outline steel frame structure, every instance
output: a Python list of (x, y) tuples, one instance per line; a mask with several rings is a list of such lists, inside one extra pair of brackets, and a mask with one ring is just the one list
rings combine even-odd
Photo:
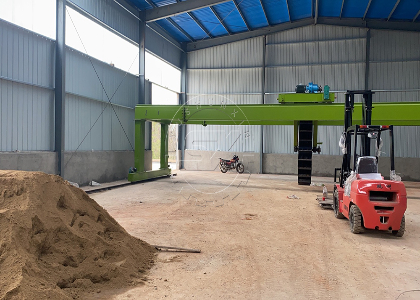
[[(171, 175), (171, 171), (168, 167), (168, 153), (167, 134), (169, 124), (200, 124), (204, 126), (211, 125), (294, 125), (296, 130), (298, 121), (315, 120), (314, 132), (319, 125), (344, 125), (345, 104), (339, 103), (320, 103), (297, 103), (246, 105), (227, 105), (223, 103), (216, 105), (137, 105), (135, 109), (135, 159), (134, 166), (137, 171), (128, 175), (128, 180), (132, 182)], [(420, 102), (398, 102), (396, 103), (375, 103), (373, 107), (374, 112), (371, 116), (371, 125), (420, 126)], [(146, 120), (161, 123), (161, 151), (160, 155), (161, 161), (159, 170), (145, 171), (144, 166), (145, 142), (145, 124)], [(354, 110), (352, 114), (352, 124), (362, 124), (366, 117), (365, 106), (361, 103), (354, 103)]]

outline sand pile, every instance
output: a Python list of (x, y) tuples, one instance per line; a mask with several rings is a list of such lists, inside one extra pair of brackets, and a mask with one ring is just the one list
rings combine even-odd
[(129, 235), (105, 210), (81, 190), (72, 186), (60, 177), (37, 172), (7, 171), (0, 171), (0, 299), (82, 299), (86, 293), (98, 292), (108, 288), (121, 288), (140, 283), (144, 272), (152, 266), (154, 257), (154, 249), (146, 243)]

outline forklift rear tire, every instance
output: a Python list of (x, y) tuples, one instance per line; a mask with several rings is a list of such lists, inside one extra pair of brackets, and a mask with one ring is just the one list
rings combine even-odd
[(404, 235), (405, 229), (405, 215), (403, 215), (403, 217), (401, 221), (400, 229), (398, 230), (393, 230), (392, 233), (394, 236), (401, 237)]
[(356, 234), (364, 232), (364, 230), (362, 216), (360, 209), (356, 206), (358, 205), (353, 204), (350, 208), (349, 217), (350, 229), (352, 233)]
[(333, 206), (334, 214), (337, 219), (343, 219), (345, 218), (343, 214), (340, 212), (339, 211), (339, 205), (338, 192), (336, 188), (334, 188), (333, 197)]

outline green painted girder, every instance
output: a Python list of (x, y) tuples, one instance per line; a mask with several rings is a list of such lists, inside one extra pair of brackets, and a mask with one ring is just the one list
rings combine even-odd
[[(190, 124), (213, 125), (293, 125), (294, 121), (309, 120), (317, 120), (319, 125), (344, 125), (344, 104), (342, 103), (269, 104), (253, 105), (225, 105), (222, 103), (217, 105), (186, 105), (182, 106), (176, 105), (137, 105), (135, 109), (135, 120), (142, 120), (153, 121), (168, 124)], [(373, 103), (372, 125), (420, 126), (420, 102), (398, 102), (394, 103)], [(362, 103), (355, 103), (353, 114), (353, 124), (362, 124)]]
[(171, 169), (167, 168), (163, 169), (149, 171), (137, 172), (128, 174), (128, 181), (133, 182), (142, 181), (150, 179), (168, 176), (171, 174)]
[(290, 93), (286, 94), (279, 94), (277, 100), (281, 103), (329, 103), (333, 102), (335, 98), (335, 94), (333, 93), (329, 93), (328, 95), (328, 99), (324, 99), (324, 93)]

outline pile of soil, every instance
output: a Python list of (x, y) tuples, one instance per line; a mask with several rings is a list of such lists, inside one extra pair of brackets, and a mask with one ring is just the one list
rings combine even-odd
[(126, 287), (140, 283), (146, 271), (152, 266), (155, 255), (155, 249), (145, 242), (131, 236), (99, 205), (83, 191), (73, 186), (58, 176), (37, 172), (9, 171), (0, 171), (0, 299), (73, 299), (82, 298), (85, 293), (100, 292), (104, 289)]

